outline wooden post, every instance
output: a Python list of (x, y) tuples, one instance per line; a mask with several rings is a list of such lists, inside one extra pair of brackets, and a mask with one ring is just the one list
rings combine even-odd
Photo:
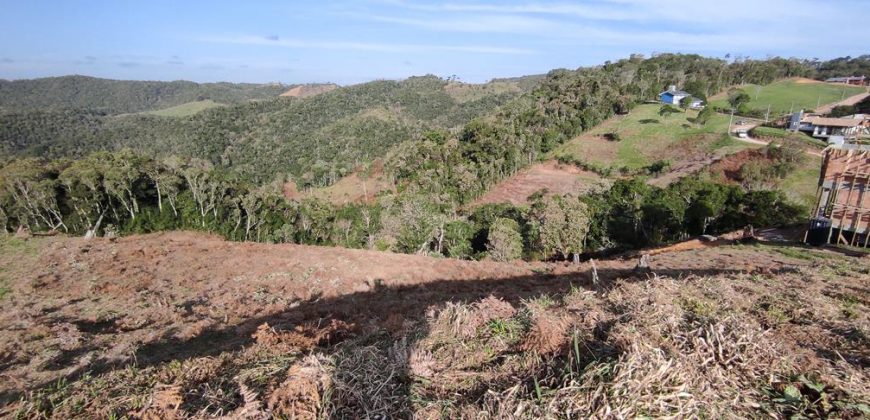
[[(838, 244), (845, 239), (843, 235), (843, 230), (847, 211), (850, 210), (851, 197), (853, 192), (856, 181), (855, 175), (853, 175), (851, 181), (849, 185), (849, 190), (846, 198), (845, 205), (842, 206), (843, 210), (839, 222), (839, 226)], [(849, 154), (849, 158), (848, 160), (851, 164), (851, 159), (854, 155), (850, 149)], [(844, 169), (844, 181), (848, 171), (848, 165), (845, 171)]]
[(598, 285), (599, 283), (599, 278), (596, 265), (594, 259), (590, 259), (591, 267), (591, 278), (593, 285)]
[[(866, 183), (868, 175), (863, 172), (858, 172), (858, 168), (863, 170), (863, 166), (859, 165), (853, 177), (853, 183), (861, 179), (864, 186), (860, 190), (856, 199), (856, 205), (854, 211), (851, 229), (853, 233), (853, 237), (849, 245), (854, 246), (858, 239), (858, 232), (861, 226), (861, 221), (863, 218), (865, 213), (863, 203), (866, 191)], [(861, 153), (861, 159), (864, 158), (865, 153)]]
[(734, 112), (734, 108), (732, 108), (731, 111), (727, 133), (730, 137), (731, 133), (731, 129), (733, 118)]
[(853, 155), (851, 150), (846, 150), (846, 157), (847, 157), (843, 172), (835, 176), (835, 182), (832, 183), (832, 201), (831, 220), (832, 220), (827, 237), (827, 243), (830, 243), (831, 238), (834, 226), (833, 220), (834, 218), (834, 214), (838, 205), (836, 200), (839, 196), (840, 182), (843, 177), (842, 175), (847, 172), (852, 159)]

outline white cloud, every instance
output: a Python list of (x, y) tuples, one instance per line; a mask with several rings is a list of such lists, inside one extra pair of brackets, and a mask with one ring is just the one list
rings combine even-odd
[(497, 3), (484, 0), (428, 2), (401, 0), (370, 0), (380, 6), (356, 17), (366, 20), (409, 26), (433, 32), (511, 34), (528, 36), (530, 44), (546, 39), (547, 45), (573, 47), (600, 46), (604, 47), (617, 46), (638, 51), (642, 50), (677, 51), (683, 49), (712, 52), (717, 51), (793, 54), (808, 46), (823, 49), (841, 46), (838, 40), (859, 39), (868, 14), (859, 7), (848, 7), (851, 0), (836, 2), (805, 0), (731, 0), (727, 2), (707, 0), (594, 0), (573, 3), (569, 2), (535, 1), (516, 3)]
[(532, 50), (520, 48), (479, 45), (444, 45), (389, 43), (353, 42), (345, 41), (324, 41), (277, 38), (273, 36), (268, 37), (244, 35), (246, 36), (228, 36), (206, 37), (198, 39), (204, 42), (247, 45), (256, 45), (303, 49), (319, 49), (360, 51), (394, 53), (439, 52), (460, 52), (494, 54), (509, 54), (513, 55), (534, 54)]
[(514, 4), (478, 2), (455, 2), (425, 3), (402, 0), (375, 0), (375, 2), (413, 11), (426, 12), (459, 13), (532, 14), (562, 16), (593, 20), (616, 21), (644, 21), (705, 22), (720, 23), (741, 20), (755, 21), (760, 20), (779, 20), (802, 17), (821, 17), (835, 10), (830, 3), (810, 0), (730, 0), (726, 2), (707, 0), (598, 0), (579, 2), (531, 2)]

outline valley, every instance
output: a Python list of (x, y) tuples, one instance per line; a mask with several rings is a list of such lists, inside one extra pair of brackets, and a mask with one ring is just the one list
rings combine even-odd
[[(478, 83), (432, 75), (350, 84), (265, 84), (121, 81), (77, 76), (0, 82), (0, 418), (205, 418), (861, 418), (870, 415), (870, 292), (870, 258), (864, 248), (839, 244), (805, 245), (829, 140), (784, 128), (791, 107), (827, 111), (820, 121), (854, 115), (853, 146), (869, 140), (861, 114), (870, 111), (867, 87), (823, 82), (845, 68), (870, 69), (870, 59), (720, 59), (691, 54), (636, 55), (598, 65)], [(257, 43), (294, 44), (275, 35)]]

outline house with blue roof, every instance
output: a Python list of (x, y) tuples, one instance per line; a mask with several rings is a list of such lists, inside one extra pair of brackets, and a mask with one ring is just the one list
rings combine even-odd
[[(671, 85), (667, 90), (658, 95), (661, 103), (669, 105), (679, 106), (682, 100), (687, 97), (692, 97), (689, 93), (681, 90), (677, 90), (675, 85)], [(693, 109), (701, 108), (704, 102), (699, 99), (694, 98), (690, 106)]]

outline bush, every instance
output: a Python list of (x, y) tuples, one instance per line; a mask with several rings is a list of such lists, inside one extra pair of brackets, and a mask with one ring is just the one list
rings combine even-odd
[(620, 134), (616, 132), (611, 132), (603, 134), (605, 135), (602, 136), (609, 141), (613, 141), (618, 142), (622, 140)]
[(490, 227), (487, 242), (487, 248), (488, 254), (493, 260), (500, 261), (509, 261), (518, 259), (522, 256), (523, 244), (522, 236), (519, 231), (519, 226), (517, 222), (511, 219), (505, 218), (497, 218)]

